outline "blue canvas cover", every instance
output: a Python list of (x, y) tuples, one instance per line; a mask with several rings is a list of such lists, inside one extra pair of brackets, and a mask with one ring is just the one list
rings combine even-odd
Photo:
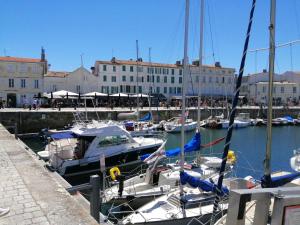
[(293, 122), (293, 118), (290, 116), (285, 116), (284, 118), (288, 120), (289, 122)]
[[(266, 185), (271, 188), (279, 187), (284, 185), (290, 182), (299, 177), (300, 177), (300, 172), (297, 172), (293, 173), (280, 176), (272, 177), (270, 181), (268, 181), (268, 180), (265, 176), (261, 178), (262, 186), (265, 185)], [(270, 182), (269, 184), (267, 183)]]
[[(200, 132), (196, 132), (196, 133), (192, 139), (186, 144), (184, 146), (184, 151), (185, 153), (190, 152), (196, 151), (200, 150), (201, 144), (201, 137)], [(180, 149), (179, 147), (174, 149), (168, 150), (166, 150), (166, 156), (169, 157), (176, 156), (180, 154)], [(149, 154), (145, 154), (145, 155), (140, 156), (141, 160), (147, 159), (146, 158), (151, 155)]]
[(144, 122), (152, 120), (152, 115), (149, 111), (144, 117), (139, 120), (140, 122)]
[[(184, 185), (188, 184), (193, 187), (202, 189), (203, 191), (217, 193), (217, 185), (207, 180), (203, 180), (189, 175), (185, 172), (180, 172), (180, 181), (182, 185)], [(224, 186), (222, 186), (221, 191), (221, 195), (222, 197), (225, 193), (227, 195), (229, 192), (228, 188)]]
[(71, 131), (63, 131), (65, 132), (61, 132), (55, 133), (50, 135), (51, 138), (55, 140), (65, 139), (72, 138), (77, 138), (77, 135), (75, 134)]

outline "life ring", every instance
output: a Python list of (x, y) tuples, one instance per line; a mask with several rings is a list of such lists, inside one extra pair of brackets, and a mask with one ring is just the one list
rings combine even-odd
[(116, 179), (116, 176), (119, 176), (121, 173), (118, 167), (115, 167), (111, 168), (109, 172), (110, 172), (110, 176), (113, 181), (117, 180)]
[(227, 157), (228, 161), (232, 164), (234, 164), (236, 161), (236, 157), (234, 151), (230, 150), (229, 151)]

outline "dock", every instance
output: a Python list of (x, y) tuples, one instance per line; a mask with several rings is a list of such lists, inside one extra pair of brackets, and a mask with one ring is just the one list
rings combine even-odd
[(24, 143), (19, 140), (15, 139), (15, 136), (11, 134), (0, 123), (0, 200), (0, 208), (10, 207), (10, 212), (6, 215), (0, 218), (0, 225), (20, 225), (33, 224), (46, 225), (50, 224), (61, 225), (73, 225), (77, 224), (86, 225), (94, 225), (98, 224), (90, 214), (88, 202), (79, 194), (72, 196), (65, 189), (68, 185), (57, 173), (53, 173), (47, 170), (34, 154)]

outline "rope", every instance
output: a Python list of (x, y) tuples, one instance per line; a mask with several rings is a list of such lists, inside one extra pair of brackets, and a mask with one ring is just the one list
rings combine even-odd
[(243, 54), (240, 66), (239, 73), (236, 85), (235, 96), (233, 100), (232, 110), (231, 111), (230, 116), (229, 125), (226, 137), (226, 141), (224, 147), (221, 166), (219, 174), (219, 177), (217, 187), (217, 194), (214, 203), (213, 209), (213, 213), (211, 219), (211, 225), (215, 223), (215, 217), (218, 209), (221, 193), (220, 189), (221, 191), (224, 176), (225, 166), (226, 168), (227, 157), (230, 145), (232, 135), (234, 119), (235, 117), (236, 109), (238, 102), (242, 78), (244, 70), (247, 53), (250, 35), (252, 24), (256, 0), (253, 0), (250, 14), (250, 18), (248, 26), (246, 38), (244, 46)]

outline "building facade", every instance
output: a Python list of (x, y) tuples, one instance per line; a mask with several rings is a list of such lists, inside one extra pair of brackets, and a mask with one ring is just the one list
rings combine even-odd
[[(100, 92), (107, 93), (131, 93), (129, 94), (140, 93), (163, 94), (166, 98), (170, 99), (174, 96), (178, 96), (182, 94), (183, 70), (183, 65), (179, 60), (174, 64), (168, 64), (144, 62), (140, 58), (138, 61), (130, 60), (118, 60), (113, 57), (111, 61), (96, 61), (95, 65), (93, 68), (93, 73), (98, 77)], [(200, 80), (201, 95), (218, 96), (232, 95), (234, 84), (234, 74), (235, 70), (231, 68), (223, 68), (218, 64), (215, 66), (203, 66), (201, 74), (196, 62), (194, 62), (190, 67), (189, 73), (186, 78), (187, 88), (187, 95), (192, 95), (196, 96), (198, 93), (198, 83)]]
[(75, 70), (71, 72), (57, 71), (49, 71), (45, 76), (45, 92), (49, 93), (52, 92), (63, 90), (81, 94), (90, 92), (95, 91), (99, 91), (99, 82), (97, 77), (84, 67), (80, 67)]
[(47, 71), (47, 61), (45, 58), (45, 53), (42, 48), (41, 58), (39, 59), (26, 58), (12, 57), (0, 57), (0, 99), (6, 103), (7, 107), (12, 107), (21, 106), (24, 104), (32, 104), (34, 97), (38, 97), (42, 95), (44, 87), (44, 75)]

